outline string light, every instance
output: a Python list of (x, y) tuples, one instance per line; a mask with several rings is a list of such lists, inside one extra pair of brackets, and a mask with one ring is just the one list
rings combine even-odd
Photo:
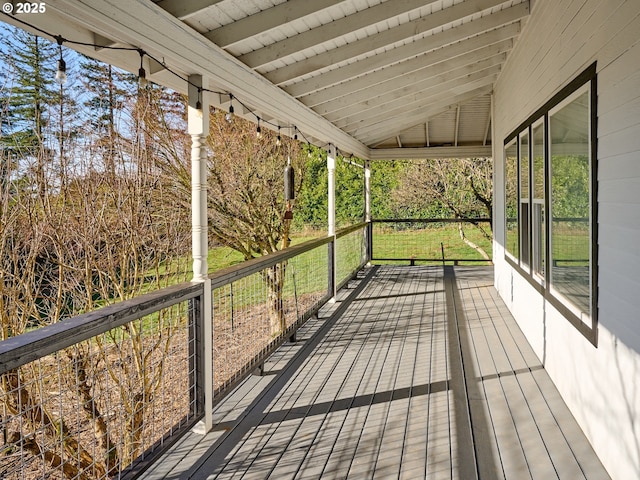
[(138, 74), (138, 81), (139, 87), (143, 88), (147, 86), (148, 85), (148, 81), (146, 77), (146, 72), (143, 65), (144, 57), (145, 52), (143, 50), (139, 49), (138, 48), (138, 52), (140, 56), (140, 66)]
[(259, 117), (257, 117), (257, 121), (256, 136), (257, 138), (261, 138), (262, 137), (260, 124), (261, 118)]
[(233, 99), (234, 98), (232, 94), (229, 94), (230, 100), (230, 104), (228, 112), (225, 117), (226, 121), (230, 123), (232, 123), (234, 114)]
[(282, 127), (278, 126), (278, 133), (276, 143), (277, 146), (280, 146), (282, 142), (281, 139), (281, 135), (280, 130), (281, 132), (281, 128)]
[[(36, 32), (38, 32), (44, 36), (55, 39), (59, 46), (60, 56), (57, 65), (55, 81), (62, 85), (68, 80), (66, 68), (67, 67), (62, 55), (62, 44), (65, 43), (73, 45), (103, 49), (136, 52), (140, 55), (140, 67), (138, 73), (138, 83), (140, 87), (146, 87), (149, 83), (144, 65), (144, 56), (146, 56), (163, 66), (164, 69), (171, 74), (198, 89), (198, 100), (196, 103), (196, 109), (202, 109), (201, 93), (204, 91), (219, 95), (229, 95), (230, 99), (230, 105), (229, 110), (225, 117), (227, 121), (231, 122), (234, 115), (234, 110), (232, 102), (234, 98), (233, 94), (208, 89), (195, 85), (182, 75), (173, 70), (162, 61), (154, 57), (140, 48), (131, 46), (129, 47), (113, 46), (87, 42), (82, 42), (68, 39), (60, 35), (55, 35), (19, 18), (11, 16), (12, 20), (21, 24)], [(294, 132), (294, 140), (298, 140), (298, 131), (301, 134), (309, 149), (309, 157), (313, 156), (312, 155), (309, 142), (304, 135), (296, 126), (293, 126)], [(259, 122), (266, 122), (259, 117), (249, 108), (239, 100), (235, 98), (244, 108), (245, 111), (254, 115)], [(275, 127), (277, 126), (279, 131), (277, 143), (281, 144), (280, 126), (268, 121), (266, 123)], [(4, 12), (0, 11), (1, 15), (10, 16)]]
[(63, 38), (57, 35), (56, 39), (59, 49), (59, 59), (57, 63), (57, 69), (55, 77), (55, 81), (62, 86), (67, 80), (66, 67), (66, 63), (63, 58), (62, 51)]
[(202, 90), (201, 88), (198, 88), (197, 93), (198, 91), (198, 98), (195, 105), (196, 110), (202, 110), (201, 94)]

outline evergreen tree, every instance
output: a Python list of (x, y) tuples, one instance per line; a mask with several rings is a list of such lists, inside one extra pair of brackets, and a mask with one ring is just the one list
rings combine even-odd
[[(42, 199), (46, 191), (46, 180), (45, 171), (47, 163), (51, 162), (53, 155), (49, 127), (52, 116), (52, 106), (60, 106), (60, 90), (54, 81), (58, 50), (55, 44), (17, 28), (12, 28), (6, 39), (6, 51), (2, 53), (2, 60), (7, 71), (6, 86), (2, 100), (3, 105), (2, 126), (2, 146), (13, 164), (27, 158), (32, 164), (33, 176), (37, 184), (37, 189)], [(21, 170), (20, 165), (11, 165), (10, 167)]]
[(106, 173), (111, 176), (115, 175), (120, 150), (119, 145), (122, 138), (117, 128), (118, 119), (122, 113), (130, 81), (126, 75), (112, 66), (84, 56), (80, 64), (83, 74), (86, 99), (82, 103), (89, 111), (87, 123), (95, 139), (91, 143), (91, 147), (102, 159)]

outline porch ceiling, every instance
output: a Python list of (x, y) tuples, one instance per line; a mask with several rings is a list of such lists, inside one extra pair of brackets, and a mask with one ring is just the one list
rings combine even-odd
[[(192, 74), (203, 74), (206, 89), (233, 94), (235, 112), (255, 121), (257, 117), (283, 127), (282, 134), (292, 134), (294, 124), (308, 140), (319, 145), (334, 143), (341, 151), (365, 158), (409, 158), (433, 156), (491, 156), (491, 90), (529, 12), (529, 0), (123, 0), (47, 0), (47, 13), (3, 18), (17, 25), (15, 17), (69, 40), (107, 46), (136, 46), (163, 63), (150, 60), (146, 70), (153, 81), (186, 93), (185, 78)], [(137, 74), (141, 58), (134, 52), (70, 45), (77, 50)], [(229, 95), (208, 94), (212, 105), (228, 109)]]

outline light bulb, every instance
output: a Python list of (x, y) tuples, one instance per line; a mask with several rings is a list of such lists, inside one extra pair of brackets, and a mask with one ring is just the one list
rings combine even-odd
[(66, 68), (66, 64), (64, 60), (59, 58), (58, 63), (57, 70), (55, 78), (55, 80), (58, 84), (62, 85), (67, 82)]
[(142, 66), (139, 70), (138, 78), (138, 82), (139, 86), (143, 88), (147, 86), (148, 85), (148, 81), (146, 77), (146, 72), (145, 70)]

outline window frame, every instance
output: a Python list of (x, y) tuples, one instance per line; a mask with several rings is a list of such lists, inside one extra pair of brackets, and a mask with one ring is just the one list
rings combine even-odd
[[(597, 347), (598, 301), (598, 224), (597, 137), (597, 76), (596, 63), (593, 63), (563, 88), (504, 139), (503, 147), (504, 157), (504, 185), (506, 191), (506, 149), (515, 141), (517, 147), (517, 162), (518, 182), (517, 193), (518, 215), (518, 233), (522, 235), (520, 212), (521, 204), (520, 171), (521, 167), (520, 136), (523, 132), (527, 133), (529, 176), (528, 202), (531, 207), (533, 200), (534, 163), (532, 157), (533, 129), (542, 124), (544, 141), (544, 199), (542, 204), (544, 209), (544, 271), (542, 276), (534, 268), (535, 254), (533, 250), (534, 237), (533, 212), (529, 212), (529, 249), (528, 264), (523, 264), (521, 250), (515, 258), (506, 248), (507, 242), (506, 193), (504, 223), (505, 227), (505, 261), (522, 276), (588, 340)], [(589, 154), (590, 196), (589, 200), (590, 274), (590, 316), (581, 315), (580, 307), (553, 288), (551, 278), (551, 222), (549, 221), (551, 197), (550, 164), (551, 160), (550, 115), (560, 110), (584, 93), (585, 88), (589, 93)], [(519, 247), (524, 242), (519, 238)]]
[[(531, 170), (531, 201), (532, 205), (531, 220), (532, 249), (531, 258), (531, 271), (534, 276), (543, 286), (549, 277), (547, 270), (548, 254), (550, 250), (549, 237), (547, 230), (548, 226), (549, 205), (548, 202), (550, 196), (547, 190), (549, 183), (549, 177), (548, 148), (550, 147), (547, 134), (548, 130), (548, 117), (542, 116), (531, 124), (530, 129), (530, 146), (531, 156), (530, 160)], [(544, 196), (541, 201), (537, 198), (535, 162), (535, 158), (534, 149), (536, 144), (534, 140), (535, 139), (534, 132), (537, 127), (542, 127), (542, 146), (543, 168), (542, 177), (543, 181), (542, 192)], [(541, 211), (542, 222), (538, 221), (537, 209), (538, 204)], [(538, 233), (539, 222), (543, 225), (542, 229)]]

